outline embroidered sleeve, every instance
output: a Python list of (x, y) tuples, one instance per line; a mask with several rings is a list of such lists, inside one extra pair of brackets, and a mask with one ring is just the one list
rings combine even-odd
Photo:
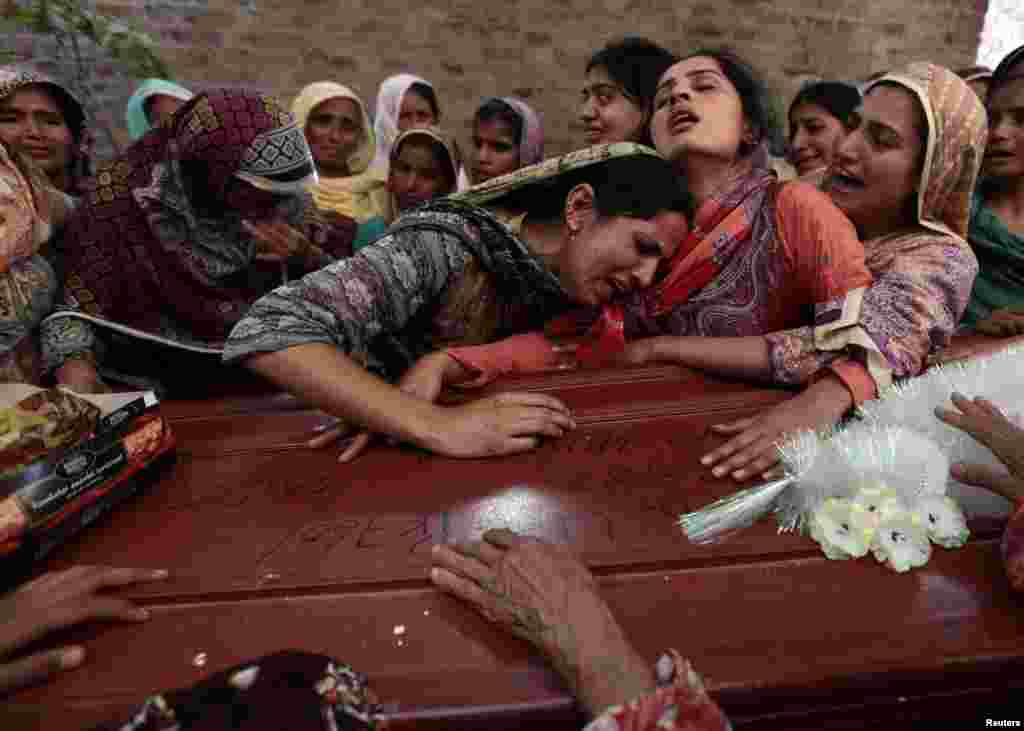
[(44, 374), (52, 372), (72, 358), (85, 359), (96, 367), (101, 359), (101, 347), (93, 328), (88, 322), (72, 317), (52, 317), (42, 322), (40, 329), (40, 343), (42, 359), (42, 370)]
[(977, 269), (977, 260), (967, 246), (952, 239), (921, 235), (879, 242), (867, 250), (867, 262), (875, 279), (866, 290), (854, 290), (845, 298), (841, 314), (827, 322), (817, 322), (813, 329), (806, 328), (769, 335), (773, 365), (783, 382), (799, 383), (834, 359), (828, 354), (842, 352), (865, 365), (879, 391), (888, 386), (892, 379), (918, 375), (926, 366), (929, 354), (947, 345), (966, 306)]
[(659, 688), (652, 693), (619, 706), (610, 707), (599, 717), (586, 726), (585, 731), (728, 731), (732, 728), (726, 716), (707, 693), (702, 681), (692, 668), (689, 662), (681, 658), (675, 650), (670, 650), (660, 658), (655, 667)]
[(915, 245), (904, 246), (886, 262), (886, 267), (875, 271), (875, 282), (865, 295), (861, 321), (872, 341), (892, 368), (894, 377), (908, 377), (917, 375), (925, 368), (929, 353), (947, 345), (967, 304), (978, 267), (976, 258), (967, 245), (930, 238)]
[(1002, 541), (1002, 553), (1005, 567), (1011, 586), (1015, 591), (1024, 592), (1024, 502), (1021, 502), (1007, 524)]
[(435, 300), (453, 278), (463, 271), (472, 255), (454, 235), (443, 231), (408, 228), (386, 236), (353, 257), (341, 260), (294, 283), (279, 288), (259, 299), (233, 329), (225, 346), (224, 361), (231, 362), (259, 352), (273, 352), (308, 343), (332, 343), (349, 354), (367, 352), (372, 340), (380, 334), (400, 331), (421, 308)]

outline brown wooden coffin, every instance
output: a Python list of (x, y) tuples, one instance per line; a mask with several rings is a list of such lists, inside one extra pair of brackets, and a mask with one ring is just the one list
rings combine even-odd
[(191, 684), (213, 670), (284, 648), (328, 653), (366, 672), (400, 728), (578, 728), (583, 721), (558, 679), (527, 646), (490, 626), (464, 606), (432, 589), (427, 579), (431, 544), (475, 537), (490, 527), (503, 527), (573, 545), (597, 574), (603, 591), (641, 652), (653, 660), (663, 648), (675, 647), (692, 660), (739, 729), (898, 728), (929, 720), (960, 720), (984, 728), (984, 718), (1004, 718), (1024, 690), (1024, 598), (1010, 594), (997, 545), (1009, 504), (969, 488), (961, 495), (974, 534), (968, 546), (955, 552), (937, 549), (926, 568), (899, 576), (872, 561), (830, 562), (809, 538), (779, 533), (770, 519), (714, 545), (691, 545), (675, 525), (677, 515), (703, 506), (738, 487), (699, 468), (698, 456), (721, 441), (707, 430), (713, 423), (754, 413), (789, 396), (785, 391), (714, 380), (671, 366), (518, 379), (493, 387), (543, 390), (558, 395), (575, 410), (578, 430), (527, 455), (493, 460), (449, 460), (404, 447), (377, 446), (350, 466), (337, 464), (337, 450), (310, 451), (302, 444), (326, 418), (286, 396), (249, 394), (204, 402), (170, 402), (163, 406), (179, 441), (178, 460), (150, 489), (61, 551), (47, 569), (85, 562), (167, 568), (172, 580), (126, 591), (154, 613), (145, 625), (84, 627), (59, 638), (85, 641), (89, 662), (59, 681), (17, 694), (2, 708), (3, 728), (79, 727), (124, 712), (151, 692)]

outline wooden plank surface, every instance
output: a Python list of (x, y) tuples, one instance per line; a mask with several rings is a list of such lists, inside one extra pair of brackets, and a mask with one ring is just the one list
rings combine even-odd
[[(523, 644), (489, 627), (466, 608), (432, 590), (426, 577), (432, 543), (477, 537), (486, 528), (502, 526), (572, 545), (597, 574), (606, 596), (640, 651), (648, 658), (673, 645), (693, 660), (740, 728), (864, 727), (871, 718), (955, 717), (982, 702), (992, 706), (1019, 693), (1024, 663), (1024, 602), (1009, 593), (995, 544), (1006, 516), (1007, 502), (969, 488), (961, 495), (975, 536), (962, 551), (937, 550), (925, 569), (899, 576), (869, 561), (830, 563), (807, 537), (777, 534), (769, 520), (713, 546), (692, 546), (673, 524), (675, 518), (737, 488), (699, 468), (697, 457), (720, 440), (708, 431), (709, 424), (753, 413), (788, 396), (786, 392), (709, 379), (682, 369), (659, 367), (517, 380), (500, 386), (552, 392), (570, 404), (581, 427), (527, 455), (495, 460), (449, 460), (408, 448), (379, 446), (349, 466), (336, 464), (336, 450), (308, 451), (302, 443), (325, 417), (284, 395), (244, 395), (203, 402), (168, 402), (164, 407), (179, 441), (178, 460), (150, 489), (61, 551), (48, 568), (86, 562), (170, 568), (172, 580), (125, 592), (152, 609), (154, 618), (142, 626), (86, 627), (66, 634), (87, 643), (91, 660), (82, 670), (16, 696), (4, 707), (5, 728), (43, 728), (73, 712), (83, 725), (123, 711), (152, 691), (190, 684), (213, 670), (274, 650), (293, 648), (332, 654), (366, 672), (397, 721), (423, 728), (575, 727), (580, 720), (558, 679)], [(192, 661), (201, 652), (208, 660), (201, 668)]]

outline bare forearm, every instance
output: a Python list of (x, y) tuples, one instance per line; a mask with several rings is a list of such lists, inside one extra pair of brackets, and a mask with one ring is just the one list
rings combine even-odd
[(729, 338), (660, 336), (652, 339), (653, 360), (677, 363), (688, 367), (703, 370), (714, 374), (753, 380), (768, 380), (771, 375), (771, 358), (767, 340), (762, 337), (739, 337)]
[(656, 687), (654, 674), (651, 666), (641, 658), (625, 640), (619, 648), (607, 648), (602, 656), (590, 660), (587, 667), (581, 669), (577, 686), (575, 690), (578, 700), (586, 709), (589, 716), (595, 717), (601, 714), (610, 706), (622, 704), (652, 692)]
[(632, 646), (608, 606), (602, 602), (576, 614), (573, 624), (551, 628), (557, 636), (549, 655), (556, 668), (566, 680), (580, 703), (592, 717), (599, 715), (610, 706), (624, 703), (653, 691), (656, 685), (652, 667), (642, 659)]
[(408, 394), (368, 372), (334, 346), (320, 343), (312, 343), (253, 356), (245, 362), (246, 366), (319, 409), (372, 431), (384, 433), (429, 448), (431, 414), (438, 407)]

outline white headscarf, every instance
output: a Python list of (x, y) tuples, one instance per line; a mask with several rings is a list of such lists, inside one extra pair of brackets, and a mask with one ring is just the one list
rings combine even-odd
[(399, 133), (398, 120), (402, 102), (409, 87), (418, 82), (433, 89), (432, 85), (424, 79), (410, 74), (398, 74), (387, 79), (381, 84), (377, 98), (375, 109), (374, 131), (376, 139), (376, 153), (373, 159), (372, 167), (386, 173), (388, 169), (391, 149)]

